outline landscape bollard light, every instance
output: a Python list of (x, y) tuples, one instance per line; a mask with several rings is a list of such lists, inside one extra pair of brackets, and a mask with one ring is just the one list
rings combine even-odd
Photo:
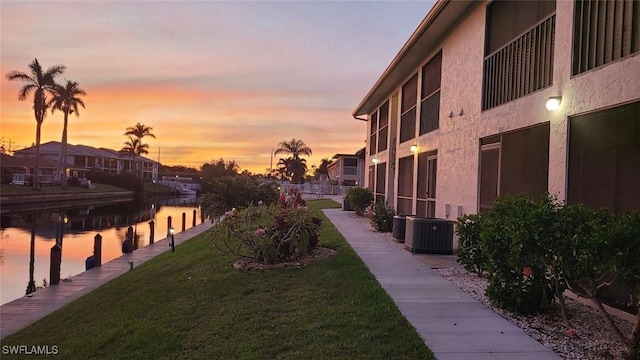
[(169, 230), (169, 232), (171, 236), (171, 240), (170, 245), (173, 253), (175, 250), (175, 245), (174, 238), (175, 230), (172, 226)]

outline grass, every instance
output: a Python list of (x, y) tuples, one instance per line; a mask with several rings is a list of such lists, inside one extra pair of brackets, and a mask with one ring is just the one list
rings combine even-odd
[[(110, 191), (120, 191), (127, 190), (111, 185), (105, 184), (93, 183), (96, 189), (88, 189), (84, 187), (67, 185), (67, 186), (56, 185), (48, 186), (42, 186), (40, 190), (35, 190), (30, 186), (6, 184), (2, 184), (0, 187), (0, 193), (2, 196), (21, 195), (63, 194), (68, 193), (84, 193)], [(155, 183), (144, 183), (145, 192), (148, 194), (172, 194), (176, 192), (167, 186)]]
[(1, 345), (58, 345), (62, 358), (101, 359), (126, 358), (183, 359), (434, 359), (433, 355), (362, 262), (320, 210), (324, 207), (341, 207), (331, 200), (308, 201), (309, 208), (323, 218), (320, 245), (336, 249), (336, 255), (301, 268), (284, 268), (260, 272), (239, 271), (230, 266), (237, 258), (212, 249), (204, 233), (177, 247), (175, 253), (164, 253), (19, 332), (3, 340)]
[(125, 189), (106, 184), (95, 184), (94, 182), (95, 189), (88, 189), (84, 187), (67, 185), (67, 186), (56, 185), (48, 186), (42, 186), (40, 190), (35, 190), (30, 186), (6, 184), (2, 184), (0, 187), (0, 193), (2, 196), (17, 195), (32, 195), (53, 194), (76, 193), (84, 193), (108, 191), (121, 191)]

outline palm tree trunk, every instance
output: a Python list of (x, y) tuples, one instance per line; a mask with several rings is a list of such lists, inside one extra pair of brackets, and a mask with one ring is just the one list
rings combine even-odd
[(40, 189), (39, 170), (40, 147), (41, 135), (41, 130), (42, 120), (37, 120), (36, 140), (35, 153), (34, 176), (33, 183), (34, 181), (33, 187), (36, 191)]
[(63, 132), (61, 144), (62, 150), (61, 149), (62, 162), (62, 173), (61, 182), (63, 186), (67, 185), (66, 167), (67, 155), (67, 137), (68, 117), (69, 111), (65, 108)]

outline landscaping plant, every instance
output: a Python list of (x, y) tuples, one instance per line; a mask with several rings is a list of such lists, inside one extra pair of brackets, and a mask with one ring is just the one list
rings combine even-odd
[(265, 205), (250, 205), (242, 210), (232, 210), (225, 213), (224, 219), (212, 229), (210, 233), (214, 247), (224, 252), (232, 253), (236, 255), (266, 264), (270, 264), (290, 261), (308, 254), (317, 244), (321, 219), (313, 216), (308, 210), (298, 191), (294, 190), (287, 194), (282, 194), (277, 204)]
[(605, 209), (594, 210), (580, 204), (564, 204), (552, 196), (533, 198), (521, 195), (500, 197), (491, 210), (481, 214), (464, 216), (458, 219), (457, 228), (460, 244), (458, 251), (459, 261), (469, 271), (480, 274), (485, 269), (490, 281), (485, 293), (495, 305), (511, 311), (523, 313), (536, 313), (546, 309), (555, 298), (559, 300), (563, 318), (568, 323), (562, 299), (562, 292), (567, 288), (582, 297), (590, 299), (602, 315), (608, 328), (620, 339), (630, 359), (640, 359), (640, 315), (636, 315), (636, 320), (631, 334), (625, 336), (602, 305), (599, 295), (600, 290), (616, 282), (630, 295), (628, 304), (640, 309), (640, 218), (640, 212), (634, 212), (621, 216), (614, 216)]
[(275, 183), (261, 183), (253, 178), (241, 176), (228, 176), (226, 177), (215, 178), (206, 184), (203, 188), (204, 193), (200, 200), (202, 212), (210, 218), (214, 219), (220, 217), (228, 211), (234, 208), (240, 209), (245, 208), (252, 204), (262, 203), (268, 205), (278, 200), (279, 194)]
[(396, 213), (393, 207), (389, 206), (388, 202), (380, 200), (373, 205), (367, 215), (370, 219), (372, 225), (377, 231), (382, 232), (391, 232), (393, 227), (393, 218)]
[(488, 265), (488, 259), (482, 248), (482, 243), (480, 237), (480, 233), (482, 217), (477, 214), (470, 214), (459, 218), (456, 227), (456, 234), (458, 235), (459, 245), (457, 252), (458, 257), (457, 262), (463, 265), (466, 270), (476, 274), (481, 277)]
[(551, 304), (555, 293), (546, 274), (546, 269), (542, 260), (544, 253), (542, 245), (547, 239), (555, 206), (547, 197), (531, 198), (521, 195), (510, 197), (499, 197), (491, 211), (484, 214), (480, 235), (483, 245), (483, 250), (488, 256), (487, 268), (489, 284), (486, 290), (487, 295), (492, 302), (502, 308), (519, 313), (528, 314), (536, 313)]
[(367, 188), (354, 187), (348, 190), (345, 199), (349, 204), (353, 208), (357, 215), (361, 216), (365, 216), (365, 209), (372, 203), (373, 199), (373, 195), (371, 191)]

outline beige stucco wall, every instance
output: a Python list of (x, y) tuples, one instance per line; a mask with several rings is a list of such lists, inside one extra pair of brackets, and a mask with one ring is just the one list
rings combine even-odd
[[(568, 119), (573, 116), (634, 101), (640, 100), (640, 55), (630, 57), (574, 77), (571, 76), (573, 17), (573, 1), (557, 1), (553, 83), (551, 87), (483, 112), (481, 110), (485, 20), (485, 10), (489, 1), (485, 1), (452, 30), (442, 43), (442, 75), (440, 117), (440, 128), (411, 141), (397, 145), (396, 159), (411, 155), (410, 145), (417, 143), (420, 152), (438, 149), (438, 165), (436, 217), (445, 218), (446, 204), (450, 205), (451, 219), (456, 219), (460, 205), (463, 213), (475, 213), (478, 209), (479, 138), (546, 122), (550, 122), (549, 192), (565, 199), (566, 191)], [(547, 111), (545, 105), (547, 98), (562, 94), (562, 104), (557, 111)], [(384, 162), (388, 163), (387, 152), (376, 154)], [(438, 51), (425, 55), (425, 62), (434, 55)], [(400, 133), (398, 120), (395, 132)], [(395, 205), (395, 199), (388, 200)], [(418, 171), (415, 164), (414, 175)]]

